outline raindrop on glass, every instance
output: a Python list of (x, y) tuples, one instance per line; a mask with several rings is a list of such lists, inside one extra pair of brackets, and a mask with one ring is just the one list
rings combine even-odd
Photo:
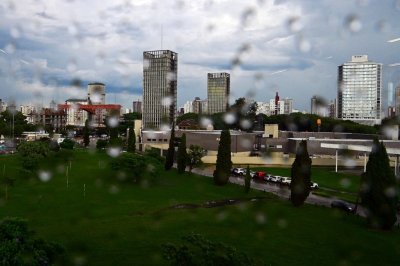
[(295, 33), (300, 32), (303, 28), (304, 27), (299, 17), (292, 17), (288, 19), (287, 24), (288, 28), (291, 33)]
[(121, 148), (119, 147), (110, 147), (108, 148), (107, 149), (107, 153), (109, 156), (114, 158), (119, 156), (121, 152)]
[(118, 117), (113, 116), (113, 117), (108, 118), (107, 123), (108, 126), (112, 128), (116, 128), (119, 124), (119, 120)]
[(362, 24), (360, 20), (357, 15), (353, 14), (349, 15), (345, 18), (345, 25), (348, 30), (353, 33), (355, 33), (359, 32), (362, 28)]
[(236, 116), (234, 114), (230, 113), (226, 113), (223, 118), (225, 123), (230, 125), (235, 123), (236, 121)]
[(43, 182), (48, 182), (50, 180), (52, 176), (51, 172), (47, 171), (39, 171), (38, 175), (40, 180)]
[(173, 102), (173, 98), (169, 96), (165, 97), (162, 99), (162, 105), (167, 107), (171, 106)]

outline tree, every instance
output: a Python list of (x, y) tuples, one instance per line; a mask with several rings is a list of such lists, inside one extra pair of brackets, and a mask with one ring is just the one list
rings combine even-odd
[(256, 102), (247, 102), (245, 98), (242, 97), (235, 100), (235, 102), (230, 108), (230, 112), (235, 115), (236, 120), (232, 125), (230, 128), (234, 129), (238, 129), (246, 131), (250, 131), (254, 128), (253, 124), (256, 116), (257, 107), (258, 107)]
[(130, 126), (129, 131), (128, 142), (127, 147), (127, 151), (130, 152), (134, 153), (136, 149), (136, 139), (135, 132), (132, 126), (131, 128)]
[(183, 173), (184, 173), (186, 168), (188, 157), (186, 149), (186, 136), (184, 133), (181, 138), (181, 141), (178, 148), (177, 161), (177, 165), (178, 173), (182, 174)]
[(98, 139), (96, 143), (96, 148), (100, 150), (104, 150), (107, 146), (108, 145), (108, 141), (104, 139)]
[(199, 167), (202, 163), (202, 161), (201, 159), (204, 155), (205, 154), (205, 150), (200, 146), (196, 145), (190, 145), (188, 155), (188, 160), (189, 172), (191, 173), (193, 168)]
[(245, 178), (245, 185), (244, 187), (245, 193), (248, 193), (250, 189), (251, 185), (251, 180), (250, 169), (248, 165), (247, 168)]
[(19, 265), (23, 266), (34, 265), (46, 265), (65, 264), (65, 249), (60, 245), (58, 243), (46, 241), (40, 238), (36, 238), (31, 230), (29, 230), (27, 222), (19, 218), (6, 218), (0, 221), (0, 261), (2, 265)]
[(308, 153), (307, 148), (307, 142), (304, 140), (300, 142), (300, 143), (297, 149), (295, 161), (293, 162), (291, 170), (291, 185), (290, 183), (291, 194), (290, 199), (293, 205), (297, 207), (302, 205), (308, 196), (310, 192), (311, 188), (311, 160)]
[(89, 121), (88, 118), (85, 122), (85, 125), (83, 129), (83, 142), (85, 147), (87, 147), (89, 145), (90, 141), (89, 132), (90, 134), (89, 130), (90, 132), (89, 125)]
[(169, 170), (172, 168), (174, 160), (174, 155), (175, 151), (174, 146), (175, 137), (174, 124), (172, 126), (169, 143), (169, 147), (167, 153), (165, 164), (165, 170)]
[(217, 157), (216, 168), (213, 174), (214, 182), (217, 185), (226, 185), (229, 180), (230, 173), (232, 165), (231, 158), (231, 138), (229, 130), (223, 130), (221, 133), (220, 138)]
[(36, 142), (23, 142), (18, 145), (17, 149), (21, 160), (22, 166), (25, 170), (32, 171), (36, 170), (38, 168), (39, 164), (40, 161), (47, 156), (49, 149), (48, 144), (44, 142), (38, 141), (34, 141)]
[(375, 138), (366, 168), (366, 172), (363, 174), (361, 184), (361, 202), (367, 211), (367, 222), (372, 227), (386, 230), (390, 230), (396, 221), (396, 206), (398, 198), (397, 183), (394, 175), (389, 163), (389, 159), (384, 145)]

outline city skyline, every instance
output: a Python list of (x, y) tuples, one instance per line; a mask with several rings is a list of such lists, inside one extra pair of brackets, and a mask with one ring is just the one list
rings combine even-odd
[(113, 1), (105, 1), (102, 5), (89, 1), (82, 3), (75, 1), (27, 1), (0, 4), (0, 66), (1, 98), (5, 101), (15, 100), (20, 104), (48, 103), (53, 99), (60, 103), (69, 98), (79, 98), (85, 95), (85, 84), (97, 81), (107, 84), (107, 102), (117, 102), (129, 108), (132, 101), (142, 96), (142, 52), (153, 49), (170, 49), (180, 54), (178, 85), (178, 107), (195, 97), (206, 98), (207, 90), (207, 80), (205, 74), (211, 72), (231, 72), (231, 104), (236, 98), (250, 96), (257, 101), (267, 101), (278, 91), (294, 100), (296, 109), (310, 111), (309, 99), (314, 95), (321, 95), (328, 101), (337, 97), (336, 69), (352, 55), (367, 54), (372, 61), (383, 64), (383, 89), (390, 81), (397, 87), (400, 76), (399, 59), (393, 56), (399, 53), (399, 26), (396, 19), (400, 11), (397, 1), (337, 1), (333, 3), (329, 1), (251, 1), (245, 4), (238, 1), (198, 1), (194, 3), (187, 1), (166, 1), (157, 5), (148, 1), (125, 2), (116, 5)]

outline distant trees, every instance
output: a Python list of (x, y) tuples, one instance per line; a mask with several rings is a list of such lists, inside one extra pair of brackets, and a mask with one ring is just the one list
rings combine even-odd
[(246, 194), (247, 193), (250, 191), (251, 183), (251, 179), (250, 170), (249, 166), (247, 166), (245, 178), (245, 184), (244, 188)]
[(396, 221), (396, 206), (398, 199), (398, 189), (396, 180), (393, 172), (390, 166), (388, 157), (385, 146), (376, 139), (374, 139), (372, 148), (366, 168), (366, 172), (363, 174), (361, 184), (361, 202), (367, 211), (367, 218), (368, 224), (372, 227), (386, 230), (390, 230)]
[(311, 160), (308, 153), (307, 148), (307, 142), (304, 140), (300, 142), (298, 149), (297, 147), (295, 160), (292, 165), (291, 172), (291, 182), (290, 186), (291, 194), (290, 199), (293, 205), (297, 207), (302, 205), (308, 196), (310, 192), (311, 188)]
[(235, 119), (234, 123), (229, 128), (233, 129), (245, 131), (252, 131), (254, 127), (254, 125), (253, 124), (256, 116), (256, 112), (258, 107), (256, 102), (247, 102), (245, 98), (242, 97), (235, 100), (235, 103), (230, 107), (230, 111), (229, 112), (234, 115)]
[(27, 222), (19, 218), (5, 218), (0, 221), (0, 261), (2, 265), (46, 265), (65, 264), (65, 249), (60, 245), (58, 243), (46, 241), (40, 238), (36, 238), (31, 230), (29, 230)]
[(230, 173), (232, 165), (231, 156), (231, 138), (229, 130), (223, 130), (221, 133), (220, 138), (217, 157), (216, 168), (214, 171), (213, 175), (214, 183), (217, 185), (225, 185), (229, 181)]
[(205, 155), (205, 151), (201, 146), (195, 145), (190, 145), (188, 155), (188, 160), (189, 172), (192, 172), (192, 169), (198, 167), (202, 164), (202, 162), (201, 158)]
[(188, 157), (186, 149), (186, 136), (187, 135), (183, 134), (178, 148), (177, 161), (177, 165), (178, 173), (182, 174), (183, 173), (184, 173), (186, 168)]
[(172, 126), (169, 143), (169, 147), (167, 153), (165, 164), (165, 170), (169, 170), (172, 168), (174, 161), (175, 147), (174, 149), (175, 134), (174, 123)]

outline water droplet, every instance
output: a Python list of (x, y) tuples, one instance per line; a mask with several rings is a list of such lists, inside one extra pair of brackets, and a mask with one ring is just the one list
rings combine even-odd
[(351, 184), (351, 180), (347, 178), (344, 178), (340, 180), (340, 185), (344, 188), (349, 188)]
[(40, 180), (43, 182), (48, 182), (50, 180), (52, 176), (51, 172), (47, 171), (39, 171), (38, 175)]
[(246, 149), (250, 149), (251, 148), (253, 144), (251, 140), (247, 139), (244, 139), (240, 141), (240, 146)]
[(253, 18), (254, 20), (254, 18), (256, 14), (255, 10), (252, 8), (248, 8), (242, 13), (241, 18), (241, 23), (243, 27), (248, 26), (250, 23)]
[(109, 189), (109, 193), (112, 194), (116, 194), (120, 191), (119, 190), (118, 186), (114, 185), (111, 185)]
[(150, 66), (150, 60), (146, 59), (144, 59), (143, 62), (143, 66), (144, 70), (147, 70)]
[(241, 128), (246, 129), (250, 129), (252, 125), (252, 122), (250, 120), (246, 119), (242, 119), (240, 122), (240, 124)]
[(277, 223), (278, 227), (280, 227), (282, 229), (286, 228), (288, 225), (288, 223), (286, 219), (278, 219)]
[(353, 14), (351, 14), (347, 16), (345, 20), (345, 25), (348, 30), (353, 33), (355, 33), (359, 32), (362, 28), (362, 24), (360, 20), (357, 15)]
[(222, 211), (218, 213), (216, 217), (216, 220), (219, 222), (223, 221), (227, 219), (228, 215), (226, 212)]
[(396, 196), (397, 195), (397, 191), (395, 187), (390, 187), (386, 188), (384, 193), (385, 193), (386, 196), (392, 198)]
[(12, 28), (11, 27), (10, 34), (14, 39), (17, 39), (21, 37), (21, 31), (19, 27), (17, 26)]
[(378, 32), (385, 33), (389, 31), (390, 30), (390, 26), (389, 23), (385, 20), (381, 20), (376, 23), (375, 27)]
[(311, 49), (311, 43), (303, 37), (300, 37), (298, 40), (297, 45), (299, 50), (304, 53), (308, 53)]
[(13, 54), (16, 50), (16, 45), (13, 43), (8, 43), (4, 48), (5, 52), (9, 54)]
[(303, 28), (304, 26), (301, 21), (299, 17), (295, 16), (296, 17), (290, 17), (287, 22), (287, 27), (288, 25), (289, 30), (291, 33), (295, 33), (300, 32)]
[(107, 121), (107, 125), (112, 128), (116, 128), (119, 124), (119, 120), (118, 117), (112, 116), (113, 117), (109, 117)]
[(67, 70), (70, 72), (75, 72), (77, 69), (77, 64), (75, 59), (71, 59), (68, 64), (67, 66)]
[(162, 103), (163, 106), (168, 107), (172, 105), (173, 103), (173, 98), (170, 96), (165, 97), (163, 98), (161, 103)]
[(200, 121), (200, 124), (202, 128), (209, 128), (210, 126), (212, 127), (213, 125), (212, 120), (208, 118), (204, 117), (202, 117)]
[(111, 147), (107, 148), (107, 153), (109, 156), (114, 158), (119, 156), (121, 152), (121, 147)]
[(177, 76), (175, 72), (169, 72), (166, 74), (166, 78), (167, 82), (174, 81), (178, 80), (177, 79)]
[(266, 222), (266, 217), (262, 212), (261, 214), (260, 212), (256, 214), (255, 219), (258, 224), (265, 224)]
[(230, 113), (226, 113), (223, 118), (225, 123), (230, 124), (234, 124), (236, 121), (236, 116), (234, 114)]

